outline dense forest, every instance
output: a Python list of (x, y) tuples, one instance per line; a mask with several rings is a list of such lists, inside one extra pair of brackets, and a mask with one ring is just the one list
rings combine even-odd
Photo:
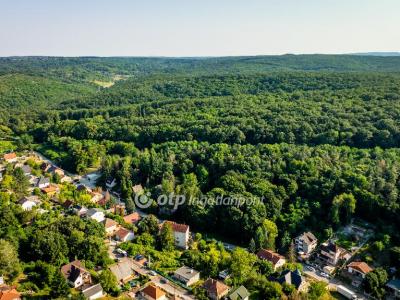
[[(254, 234), (266, 218), (276, 223), (279, 231), (277, 246), (285, 250), (294, 236), (303, 230), (310, 229), (322, 236), (355, 216), (373, 221), (399, 240), (397, 228), (400, 224), (399, 173), (400, 163), (400, 57), (390, 57), (309, 55), (209, 58), (83, 58), (13, 57), (0, 59), (0, 134), (6, 139), (16, 139), (20, 148), (35, 148), (70, 171), (84, 173), (95, 168), (102, 168), (104, 178), (112, 176), (117, 178), (119, 190), (127, 201), (132, 201), (132, 186), (140, 183), (153, 194), (172, 192), (190, 195), (241, 195), (245, 197), (263, 197), (263, 202), (248, 206), (230, 208), (181, 206), (173, 217), (203, 231), (214, 231), (216, 227), (219, 234), (244, 245), (256, 238)], [(110, 83), (104, 88), (99, 82)]]

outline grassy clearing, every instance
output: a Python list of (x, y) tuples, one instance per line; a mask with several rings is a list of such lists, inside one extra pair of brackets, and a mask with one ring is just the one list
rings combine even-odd
[(94, 80), (93, 83), (104, 88), (108, 88), (114, 85), (116, 83), (113, 81), (104, 81)]

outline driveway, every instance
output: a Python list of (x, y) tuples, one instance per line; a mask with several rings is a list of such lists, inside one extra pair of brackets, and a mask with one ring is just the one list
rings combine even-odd
[[(196, 298), (192, 295), (190, 295), (188, 291), (176, 285), (167, 279), (166, 279), (159, 275), (155, 276), (151, 276), (151, 280), (154, 284), (162, 289), (168, 293), (172, 295), (176, 295), (185, 300), (193, 300)], [(165, 283), (160, 282), (165, 280)]]

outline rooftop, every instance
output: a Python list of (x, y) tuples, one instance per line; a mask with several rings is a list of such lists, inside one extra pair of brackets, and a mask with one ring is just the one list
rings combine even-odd
[(199, 272), (193, 269), (186, 266), (182, 266), (174, 272), (174, 275), (177, 275), (186, 279), (189, 280), (194, 277), (198, 275), (199, 273)]

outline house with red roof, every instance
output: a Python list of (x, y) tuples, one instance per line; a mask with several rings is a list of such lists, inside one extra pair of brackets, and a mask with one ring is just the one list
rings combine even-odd
[(17, 156), (15, 152), (10, 152), (12, 153), (7, 153), (3, 155), (3, 159), (8, 163), (12, 163), (17, 161), (18, 160)]
[(165, 221), (164, 224), (169, 224), (173, 230), (175, 242), (175, 246), (184, 249), (188, 249), (189, 244), (190, 232), (189, 227), (188, 225), (176, 223), (171, 221)]
[(2, 288), (0, 288), (0, 300), (21, 300), (21, 294), (14, 288), (5, 287), (4, 289)]
[(115, 236), (115, 238), (119, 241), (123, 242), (130, 241), (134, 239), (134, 233), (131, 231), (123, 227), (121, 227), (116, 231)]
[(262, 249), (261, 248), (257, 254), (257, 257), (262, 260), (266, 260), (272, 263), (273, 266), (275, 271), (280, 267), (282, 267), (286, 262), (286, 261), (285, 257), (277, 253), (270, 250)]
[(147, 300), (166, 300), (168, 299), (165, 292), (156, 286), (152, 284), (148, 284), (144, 289), (142, 289), (140, 293), (143, 298)]
[(139, 222), (141, 218), (141, 217), (138, 212), (134, 212), (130, 214), (123, 217), (125, 223), (130, 224), (135, 224)]
[(367, 264), (368, 263), (357, 261), (353, 261), (347, 265), (347, 269), (349, 273), (362, 278), (365, 278), (366, 274), (374, 270)]
[(207, 295), (210, 299), (217, 300), (221, 299), (227, 295), (229, 293), (230, 287), (226, 285), (220, 281), (210, 278), (209, 278), (204, 282), (203, 287), (207, 293)]

